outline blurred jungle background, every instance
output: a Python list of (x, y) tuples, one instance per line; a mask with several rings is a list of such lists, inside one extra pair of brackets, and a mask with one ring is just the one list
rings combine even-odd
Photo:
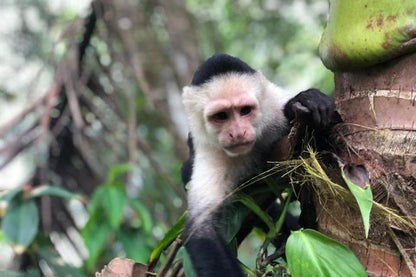
[[(333, 75), (322, 64), (318, 56), (317, 49), (328, 11), (328, 0), (215, 0), (211, 1), (189, 0), (156, 1), (152, 0), (91, 1), (21, 0), (1, 0), (0, 7), (2, 22), (0, 29), (0, 213), (2, 217), (0, 235), (0, 276), (15, 275), (77, 276), (90, 275), (115, 257), (126, 257), (145, 263), (152, 249), (186, 209), (185, 192), (180, 180), (180, 166), (189, 153), (186, 146), (187, 124), (181, 102), (181, 88), (190, 82), (193, 72), (202, 61), (215, 53), (226, 53), (239, 57), (287, 90), (296, 92), (315, 86), (330, 95), (333, 90)], [(241, 259), (250, 267), (259, 245), (254, 232), (242, 247)]]

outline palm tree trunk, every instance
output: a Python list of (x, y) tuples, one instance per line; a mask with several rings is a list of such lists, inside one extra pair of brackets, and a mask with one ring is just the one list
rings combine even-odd
[[(416, 54), (409, 54), (372, 67), (355, 71), (335, 73), (335, 97), (337, 109), (344, 121), (334, 127), (335, 142), (339, 151), (337, 155), (344, 164), (364, 166), (368, 174), (374, 196), (374, 200), (392, 209), (416, 227), (416, 60)], [(372, 217), (369, 239), (365, 239), (359, 213), (344, 206), (338, 201), (330, 201), (318, 204), (318, 224), (320, 231), (346, 243), (355, 253), (371, 276), (415, 276), (416, 259), (415, 232), (400, 226), (396, 226), (387, 218)]]

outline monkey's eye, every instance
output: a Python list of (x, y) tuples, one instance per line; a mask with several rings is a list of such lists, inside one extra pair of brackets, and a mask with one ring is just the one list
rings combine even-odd
[(212, 120), (219, 121), (223, 121), (228, 119), (228, 114), (225, 112), (220, 112), (213, 114), (211, 117)]
[(241, 108), (240, 111), (240, 115), (242, 115), (242, 116), (250, 114), (253, 108), (250, 106), (245, 106)]

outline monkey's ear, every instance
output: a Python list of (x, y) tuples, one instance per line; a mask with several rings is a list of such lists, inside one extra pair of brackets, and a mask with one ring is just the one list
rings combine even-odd
[(262, 72), (258, 71), (256, 71), (256, 73), (254, 75), (256, 79), (257, 82), (258, 80), (258, 85), (259, 85), (261, 89), (260, 90), (260, 94), (257, 96), (262, 97), (263, 97), (263, 93), (267, 90), (270, 84), (270, 81), (266, 78)]
[(196, 86), (185, 86), (184, 88), (183, 86), (182, 100), (185, 107), (188, 111), (194, 110), (197, 109), (202, 102), (200, 88)]
[(192, 86), (185, 86), (184, 88), (183, 86), (182, 95), (183, 102), (186, 106), (186, 102), (192, 101), (192, 100), (195, 96), (196, 88)]
[(256, 71), (255, 75), (262, 84), (267, 83), (268, 81), (267, 79), (261, 71)]
[(183, 97), (184, 97), (190, 94), (194, 89), (194, 87), (190, 86), (186, 86), (184, 87), (183, 87), (182, 91)]
[(205, 96), (206, 98), (208, 95), (207, 90), (200, 86), (184, 86), (183, 89), (182, 98), (185, 99), (191, 99), (200, 98)]

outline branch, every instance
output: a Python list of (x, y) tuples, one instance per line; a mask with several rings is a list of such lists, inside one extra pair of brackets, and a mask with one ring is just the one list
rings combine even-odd
[(40, 135), (38, 131), (37, 125), (39, 124), (37, 120), (33, 125), (16, 137), (14, 137), (12, 141), (4, 146), (0, 151), (0, 170), (5, 166), (12, 160), (21, 152), (30, 146), (34, 141), (38, 139)]

